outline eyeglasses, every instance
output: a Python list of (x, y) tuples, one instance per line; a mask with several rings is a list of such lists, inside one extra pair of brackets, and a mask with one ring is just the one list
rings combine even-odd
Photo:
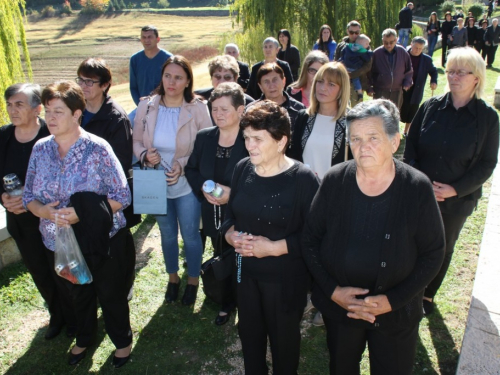
[(76, 78), (75, 79), (76, 83), (80, 85), (84, 84), (89, 87), (92, 87), (95, 83), (99, 83), (100, 82), (99, 80), (95, 81), (91, 79), (85, 79), (78, 77)]
[(473, 74), (473, 72), (462, 70), (446, 70), (445, 72), (448, 76), (452, 77), (456, 75), (460, 77), (465, 77), (466, 75)]
[(317, 69), (313, 68), (311, 68), (311, 67), (307, 69), (307, 72), (312, 75), (315, 75), (318, 71)]
[(348, 30), (348, 33), (351, 35), (359, 35), (360, 33), (360, 31), (356, 31)]
[(229, 82), (234, 80), (234, 76), (230, 75), (226, 75), (222, 76), (223, 75), (214, 74), (213, 77), (214, 78), (219, 81), (222, 80)]

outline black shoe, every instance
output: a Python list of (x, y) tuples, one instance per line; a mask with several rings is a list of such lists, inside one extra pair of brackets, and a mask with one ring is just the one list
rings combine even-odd
[(216, 318), (215, 319), (215, 323), (217, 326), (221, 326), (225, 324), (229, 321), (231, 313), (226, 313), (228, 314), (221, 316), (223, 315), (218, 314)]
[(60, 326), (49, 326), (49, 327), (46, 332), (44, 337), (45, 337), (46, 340), (50, 340), (58, 336), (62, 329), (62, 327)]
[(185, 289), (184, 294), (182, 298), (182, 304), (188, 306), (194, 304), (196, 300), (197, 293), (198, 287), (200, 285), (194, 285), (188, 284)]
[(70, 350), (70, 355), (69, 357), (68, 364), (73, 366), (79, 363), (86, 355), (87, 349), (84, 350), (84, 351), (78, 354), (73, 354)]
[(175, 302), (178, 298), (179, 291), (179, 287), (180, 283), (175, 283), (169, 282), (167, 286), (167, 290), (165, 296), (165, 300), (167, 303), (171, 303)]
[(77, 327), (75, 326), (71, 326), (73, 327), (68, 326), (66, 329), (66, 336), (70, 338), (74, 338), (76, 335)]
[(119, 357), (113, 356), (112, 363), (114, 367), (115, 368), (119, 368), (126, 364), (128, 361), (130, 357), (130, 353), (129, 356), (125, 357)]
[(432, 314), (434, 310), (434, 303), (433, 301), (429, 301), (424, 299), (423, 302), (423, 310), (425, 315), (427, 316)]

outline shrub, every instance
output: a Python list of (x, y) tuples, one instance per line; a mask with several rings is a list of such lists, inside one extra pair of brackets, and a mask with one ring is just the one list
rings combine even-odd
[(482, 3), (474, 3), (468, 7), (468, 11), (471, 12), (475, 20), (477, 20), (481, 19), (484, 13), (484, 7)]
[(44, 18), (54, 17), (56, 13), (56, 12), (53, 6), (49, 5), (48, 5), (44, 7), (41, 12), (41, 16)]
[(170, 5), (169, 1), (167, 0), (158, 0), (156, 3), (156, 8), (160, 8), (160, 9), (164, 8), (168, 8)]
[(101, 14), (105, 12), (108, 6), (109, 0), (81, 0), (80, 3), (82, 7), (81, 12), (81, 14), (88, 14), (92, 15)]
[(150, 8), (150, 3), (148, 2), (142, 2), (141, 4), (140, 2), (140, 7), (143, 8)]
[(442, 3), (440, 7), (440, 10), (444, 19), (444, 15), (448, 12), (450, 12), (452, 15), (455, 14), (456, 9), (455, 6), (455, 2), (453, 1), (447, 0)]
[(71, 15), (73, 13), (72, 10), (70, 2), (67, 0), (65, 0), (63, 3), (62, 7), (60, 11), (60, 15), (61, 14)]

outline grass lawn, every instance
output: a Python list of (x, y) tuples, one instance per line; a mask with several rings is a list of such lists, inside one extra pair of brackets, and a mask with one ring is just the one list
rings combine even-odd
[[(218, 328), (212, 323), (219, 307), (207, 300), (201, 290), (195, 305), (189, 308), (176, 303), (172, 305), (163, 304), (167, 278), (160, 248), (160, 234), (153, 218), (149, 217), (134, 230), (137, 249), (136, 279), (134, 297), (130, 304), (134, 343), (131, 362), (118, 371), (123, 374), (243, 374), (241, 349), (233, 316), (228, 324)], [(48, 324), (48, 315), (43, 302), (23, 264), (19, 263), (5, 268), (0, 274), (0, 374), (63, 374), (114, 373), (111, 363), (114, 347), (104, 332), (103, 321), (100, 317), (98, 339), (84, 360), (76, 368), (66, 365), (67, 353), (74, 343), (62, 334), (50, 342), (45, 341), (43, 336)], [(414, 372), (419, 375), (455, 373), (467, 315), (485, 219), (490, 187), (488, 182), (477, 211), (469, 218), (459, 240), (448, 275), (436, 298), (437, 310), (429, 319), (424, 318), (421, 324), (418, 352)], [(302, 351), (300, 369), (301, 374), (315, 375), (328, 373), (328, 358), (324, 328), (311, 326), (312, 312), (304, 317), (302, 324)], [(493, 99), (493, 90), (499, 70), (495, 68), (487, 71), (486, 100), (491, 103)], [(436, 95), (443, 91), (445, 83), (444, 71), (440, 68), (438, 89)], [(362, 374), (369, 374), (368, 359), (366, 353), (362, 363)], [(435, 65), (440, 66), (440, 49), (434, 56)], [(431, 91), (427, 89), (423, 100), (431, 97)], [(211, 252), (207, 251), (203, 257), (208, 258)], [(185, 285), (185, 270), (181, 269)]]

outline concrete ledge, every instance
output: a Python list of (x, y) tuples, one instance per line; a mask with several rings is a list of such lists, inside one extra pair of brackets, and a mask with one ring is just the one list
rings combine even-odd
[(498, 109), (500, 109), (500, 77), (498, 77), (494, 90), (495, 91), (494, 98), (494, 106)]
[(498, 289), (500, 284), (500, 253), (498, 249), (500, 242), (500, 169), (497, 163), (489, 200), (485, 229), (483, 235), (469, 313), (456, 374), (460, 375), (483, 374), (500, 374), (500, 302)]

